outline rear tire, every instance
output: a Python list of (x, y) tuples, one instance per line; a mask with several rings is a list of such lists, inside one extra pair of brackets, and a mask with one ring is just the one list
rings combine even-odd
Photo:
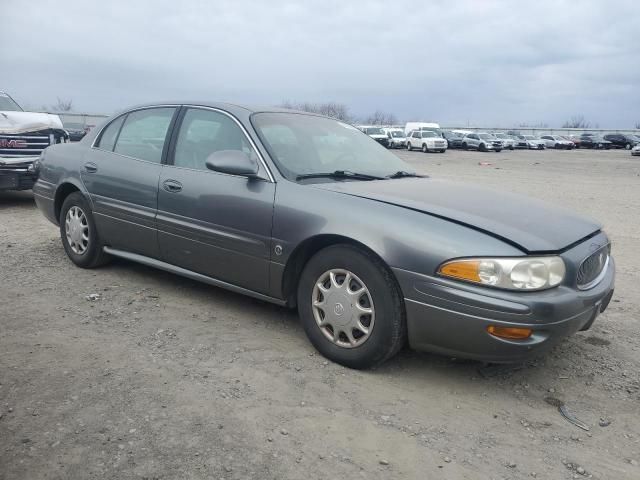
[(408, 142), (407, 145), (407, 149), (408, 151), (412, 151), (412, 146), (410, 142)]
[(427, 145), (425, 144), (423, 144), (422, 147), (422, 151), (423, 153), (427, 153), (428, 151)]
[[(396, 282), (391, 273), (376, 255), (351, 245), (340, 244), (327, 247), (314, 255), (305, 266), (299, 281), (297, 294), (298, 312), (307, 336), (316, 349), (325, 357), (348, 368), (363, 369), (375, 367), (395, 355), (405, 343), (406, 333), (405, 311), (403, 300)], [(341, 326), (355, 315), (359, 322), (368, 323), (358, 305), (370, 309), (368, 333), (356, 338), (357, 328)], [(348, 272), (355, 283), (353, 290), (365, 289), (364, 297), (352, 296), (351, 283), (345, 288), (345, 279), (339, 280), (340, 271), (346, 276)], [(355, 342), (350, 343), (343, 329), (350, 330)], [(331, 272), (336, 272), (333, 277), (337, 283), (332, 282)]]
[(103, 250), (103, 245), (100, 240), (89, 203), (81, 192), (74, 192), (67, 196), (62, 205), (59, 221), (61, 239), (67, 255), (74, 264), (82, 268), (94, 268), (109, 262), (109, 257)]

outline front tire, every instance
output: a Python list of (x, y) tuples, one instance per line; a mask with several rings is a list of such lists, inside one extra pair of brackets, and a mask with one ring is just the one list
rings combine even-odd
[(423, 153), (427, 153), (428, 152), (428, 148), (426, 144), (423, 144), (422, 147), (422, 151)]
[(408, 142), (407, 145), (407, 149), (408, 151), (412, 151), (412, 146), (410, 142)]
[(322, 355), (335, 362), (350, 368), (363, 369), (375, 367), (395, 355), (405, 343), (406, 329), (404, 304), (395, 280), (383, 263), (373, 254), (351, 245), (341, 244), (328, 247), (315, 254), (304, 267), (298, 286), (297, 299), (299, 316), (309, 340)]
[(483, 143), (481, 143), (478, 148), (479, 151), (484, 152), (486, 151), (486, 145)]
[(82, 268), (93, 268), (106, 263), (109, 259), (108, 255), (103, 252), (103, 245), (100, 240), (89, 203), (81, 192), (74, 192), (67, 196), (63, 203), (59, 217), (60, 233), (63, 246), (70, 260), (76, 265)]

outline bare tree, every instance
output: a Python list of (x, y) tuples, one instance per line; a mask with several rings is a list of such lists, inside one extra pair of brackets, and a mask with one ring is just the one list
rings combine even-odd
[(294, 102), (287, 100), (281, 101), (280, 107), (304, 111), (323, 115), (343, 121), (350, 122), (354, 120), (347, 106), (343, 104), (335, 102), (314, 103), (306, 102)]
[(59, 97), (57, 97), (57, 102), (56, 104), (51, 106), (51, 109), (56, 112), (68, 112), (72, 110), (73, 108), (73, 101), (72, 99), (68, 99), (66, 100)]
[(573, 115), (571, 119), (565, 122), (562, 126), (562, 128), (580, 128), (585, 129), (590, 128), (591, 124), (585, 120), (584, 115)]
[(365, 118), (364, 123), (372, 125), (393, 125), (398, 122), (397, 118), (394, 114), (385, 112), (377, 110), (372, 114)]
[(635, 124), (635, 128), (636, 130), (640, 130), (640, 122), (636, 122)]

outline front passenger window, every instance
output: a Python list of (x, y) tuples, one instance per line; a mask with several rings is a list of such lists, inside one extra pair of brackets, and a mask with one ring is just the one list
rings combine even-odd
[(192, 108), (187, 110), (181, 124), (176, 143), (174, 161), (175, 166), (187, 168), (206, 170), (206, 160), (213, 153), (224, 150), (235, 150), (242, 151), (257, 160), (256, 154), (239, 126), (229, 116), (216, 111)]

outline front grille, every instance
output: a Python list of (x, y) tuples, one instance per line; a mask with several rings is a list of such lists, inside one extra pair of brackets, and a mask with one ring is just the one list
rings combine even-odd
[(438, 147), (443, 147), (445, 146), (445, 142), (443, 141), (435, 141), (435, 145)]
[(600, 275), (608, 262), (610, 250), (610, 245), (606, 245), (592, 254), (583, 261), (579, 268), (577, 276), (577, 284), (579, 288), (584, 289), (591, 288), (597, 283), (599, 275)]
[(0, 157), (13, 157), (38, 156), (46, 148), (53, 143), (57, 143), (57, 139), (53, 134), (19, 135), (0, 134)]

